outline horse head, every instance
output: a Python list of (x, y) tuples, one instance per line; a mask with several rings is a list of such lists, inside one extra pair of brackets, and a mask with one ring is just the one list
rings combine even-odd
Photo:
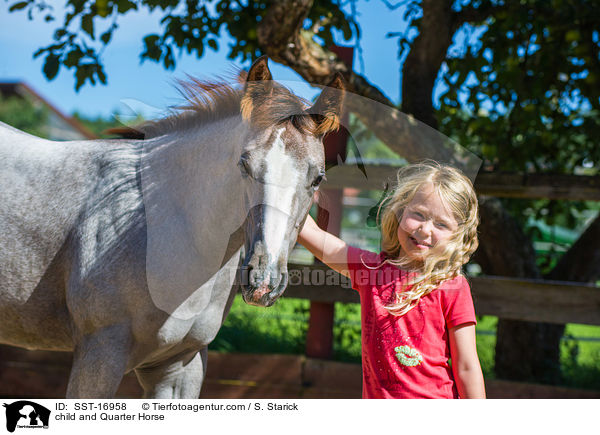
[(241, 276), (241, 287), (244, 300), (251, 305), (271, 306), (285, 290), (288, 279), (287, 264), (289, 254), (293, 248), (298, 234), (310, 209), (314, 194), (325, 177), (324, 135), (338, 127), (343, 98), (344, 85), (340, 76), (336, 76), (328, 86), (324, 88), (316, 102), (309, 108), (297, 97), (272, 80), (266, 58), (262, 57), (253, 64), (246, 78), (244, 94), (241, 101), (242, 117), (248, 125), (248, 136), (239, 158), (238, 167), (242, 174), (245, 199), (249, 205), (249, 212), (244, 225), (245, 233), (245, 254)]

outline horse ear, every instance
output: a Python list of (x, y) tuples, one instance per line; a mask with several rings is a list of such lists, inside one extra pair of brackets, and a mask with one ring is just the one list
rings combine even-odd
[(268, 60), (267, 56), (263, 55), (256, 60), (252, 65), (248, 73), (246, 80), (247, 82), (252, 81), (265, 81), (272, 80), (272, 76), (270, 71), (268, 67)]
[(253, 63), (246, 77), (246, 81), (244, 93), (241, 102), (241, 112), (243, 119), (249, 121), (254, 108), (260, 106), (262, 101), (270, 97), (272, 92), (272, 76), (268, 66), (268, 61), (266, 56), (261, 56)]
[(317, 124), (317, 129), (316, 134), (323, 135), (328, 132), (337, 130), (339, 127), (344, 98), (345, 85), (343, 77), (340, 73), (336, 73), (335, 77), (323, 90), (315, 103), (307, 112)]

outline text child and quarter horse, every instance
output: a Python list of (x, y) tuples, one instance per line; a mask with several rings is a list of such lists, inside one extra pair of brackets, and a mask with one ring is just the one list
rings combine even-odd
[(189, 100), (185, 110), (138, 127), (144, 138), (57, 142), (37, 138), (0, 122), (0, 342), (29, 349), (73, 351), (73, 362), (67, 390), (69, 398), (113, 398), (124, 374), (134, 370), (147, 398), (198, 398), (206, 369), (207, 347), (218, 332), (239, 289), (247, 303), (270, 307), (287, 286), (287, 261), (326, 169), (322, 137), (338, 127), (344, 87), (341, 77), (336, 76), (311, 106), (274, 81), (264, 56), (254, 63), (240, 86), (192, 80), (181, 85)]

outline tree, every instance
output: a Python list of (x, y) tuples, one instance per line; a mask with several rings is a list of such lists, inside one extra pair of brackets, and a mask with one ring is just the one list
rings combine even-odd
[[(573, 173), (582, 168), (597, 171), (600, 150), (594, 142), (598, 135), (598, 81), (600, 77), (599, 36), (594, 24), (600, 14), (600, 5), (593, 0), (457, 0), (406, 0), (388, 4), (392, 13), (407, 14), (418, 36), (390, 32), (398, 39), (402, 57), (402, 111), (457, 139), (483, 157), (487, 169), (501, 170)], [(159, 9), (164, 13), (162, 34), (145, 35), (142, 58), (162, 62), (167, 69), (173, 67), (177, 49), (202, 55), (206, 48), (218, 49), (218, 34), (224, 29), (236, 40), (229, 53), (230, 58), (252, 59), (262, 53), (288, 66), (310, 83), (325, 84), (338, 72), (345, 76), (350, 91), (394, 108), (395, 104), (365, 77), (351, 70), (328, 49), (334, 41), (333, 32), (341, 30), (344, 40), (361, 36), (358, 19), (334, 0), (227, 1), (217, 0), (201, 3), (172, 0), (68, 0), (70, 10), (56, 32), (54, 43), (40, 49), (35, 55), (45, 55), (44, 72), (49, 79), (55, 77), (61, 66), (74, 70), (77, 89), (85, 83), (107, 80), (98, 53), (108, 44), (122, 14), (137, 8)], [(574, 224), (563, 203), (540, 201), (527, 204), (481, 197), (480, 247), (475, 258), (486, 274), (535, 278), (545, 275), (556, 279), (591, 281), (598, 279), (598, 263), (578, 263), (582, 251), (592, 258), (599, 258), (600, 239), (595, 235), (600, 224), (598, 217), (569, 251), (540, 270), (530, 238), (524, 232), (522, 208), (529, 207), (536, 216), (565, 216)], [(559, 374), (557, 366), (561, 327), (503, 320), (499, 321), (496, 360), (497, 375), (507, 379), (556, 381)], [(357, 107), (351, 107), (362, 123), (400, 155), (415, 158), (430, 155), (414, 138), (398, 141), (398, 134), (407, 130), (405, 117), (378, 117)], [(40, 10), (54, 20), (42, 0), (14, 2), (10, 10)], [(449, 51), (454, 39), (468, 30), (479, 32), (479, 38), (465, 38), (464, 50)], [(447, 87), (437, 110), (433, 105), (433, 91), (437, 79), (441, 77)]]
[[(120, 136), (109, 131), (112, 130), (122, 128), (123, 124), (119, 119), (119, 113), (115, 110), (112, 115), (105, 117), (100, 116), (90, 117), (77, 112), (73, 113), (73, 118), (81, 123), (99, 138), (114, 138)], [(146, 120), (138, 114), (134, 120), (129, 120), (126, 122), (136, 125), (141, 124)]]
[[(177, 51), (183, 50), (201, 57), (206, 49), (218, 50), (220, 33), (223, 27), (236, 41), (230, 48), (229, 58), (256, 59), (261, 53), (256, 26), (276, 2), (264, 1), (211, 0), (206, 2), (171, 0), (67, 0), (62, 23), (56, 29), (53, 42), (35, 52), (34, 57), (44, 56), (43, 72), (50, 81), (56, 77), (61, 67), (73, 70), (76, 90), (88, 82), (94, 85), (97, 81), (105, 85), (107, 78), (101, 56), (118, 27), (119, 16), (143, 9), (151, 11), (160, 10), (163, 15), (161, 22), (163, 32), (143, 35), (144, 49), (140, 55), (141, 59), (161, 62), (166, 69), (175, 68)], [(308, 19), (315, 23), (315, 34), (328, 46), (333, 44), (332, 29), (341, 30), (347, 39), (359, 30), (355, 23), (344, 14), (335, 0), (319, 0), (308, 11)], [(12, 3), (8, 11), (26, 11), (30, 18), (41, 14), (47, 22), (58, 20), (52, 6), (43, 0), (31, 0), (21, 1), (5, 0)]]
[(35, 104), (27, 98), (23, 98), (19, 96), (12, 96), (4, 97), (0, 94), (0, 121), (4, 122), (15, 128), (40, 137), (48, 137), (47, 127), (47, 123), (49, 115), (48, 111), (44, 106)]

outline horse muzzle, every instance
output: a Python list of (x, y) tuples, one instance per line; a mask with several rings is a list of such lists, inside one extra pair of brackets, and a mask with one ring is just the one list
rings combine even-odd
[(273, 305), (286, 289), (288, 281), (288, 275), (287, 268), (282, 271), (277, 267), (269, 267), (261, 269), (249, 265), (242, 268), (241, 275), (241, 288), (242, 296), (245, 302), (251, 305), (266, 307)]

